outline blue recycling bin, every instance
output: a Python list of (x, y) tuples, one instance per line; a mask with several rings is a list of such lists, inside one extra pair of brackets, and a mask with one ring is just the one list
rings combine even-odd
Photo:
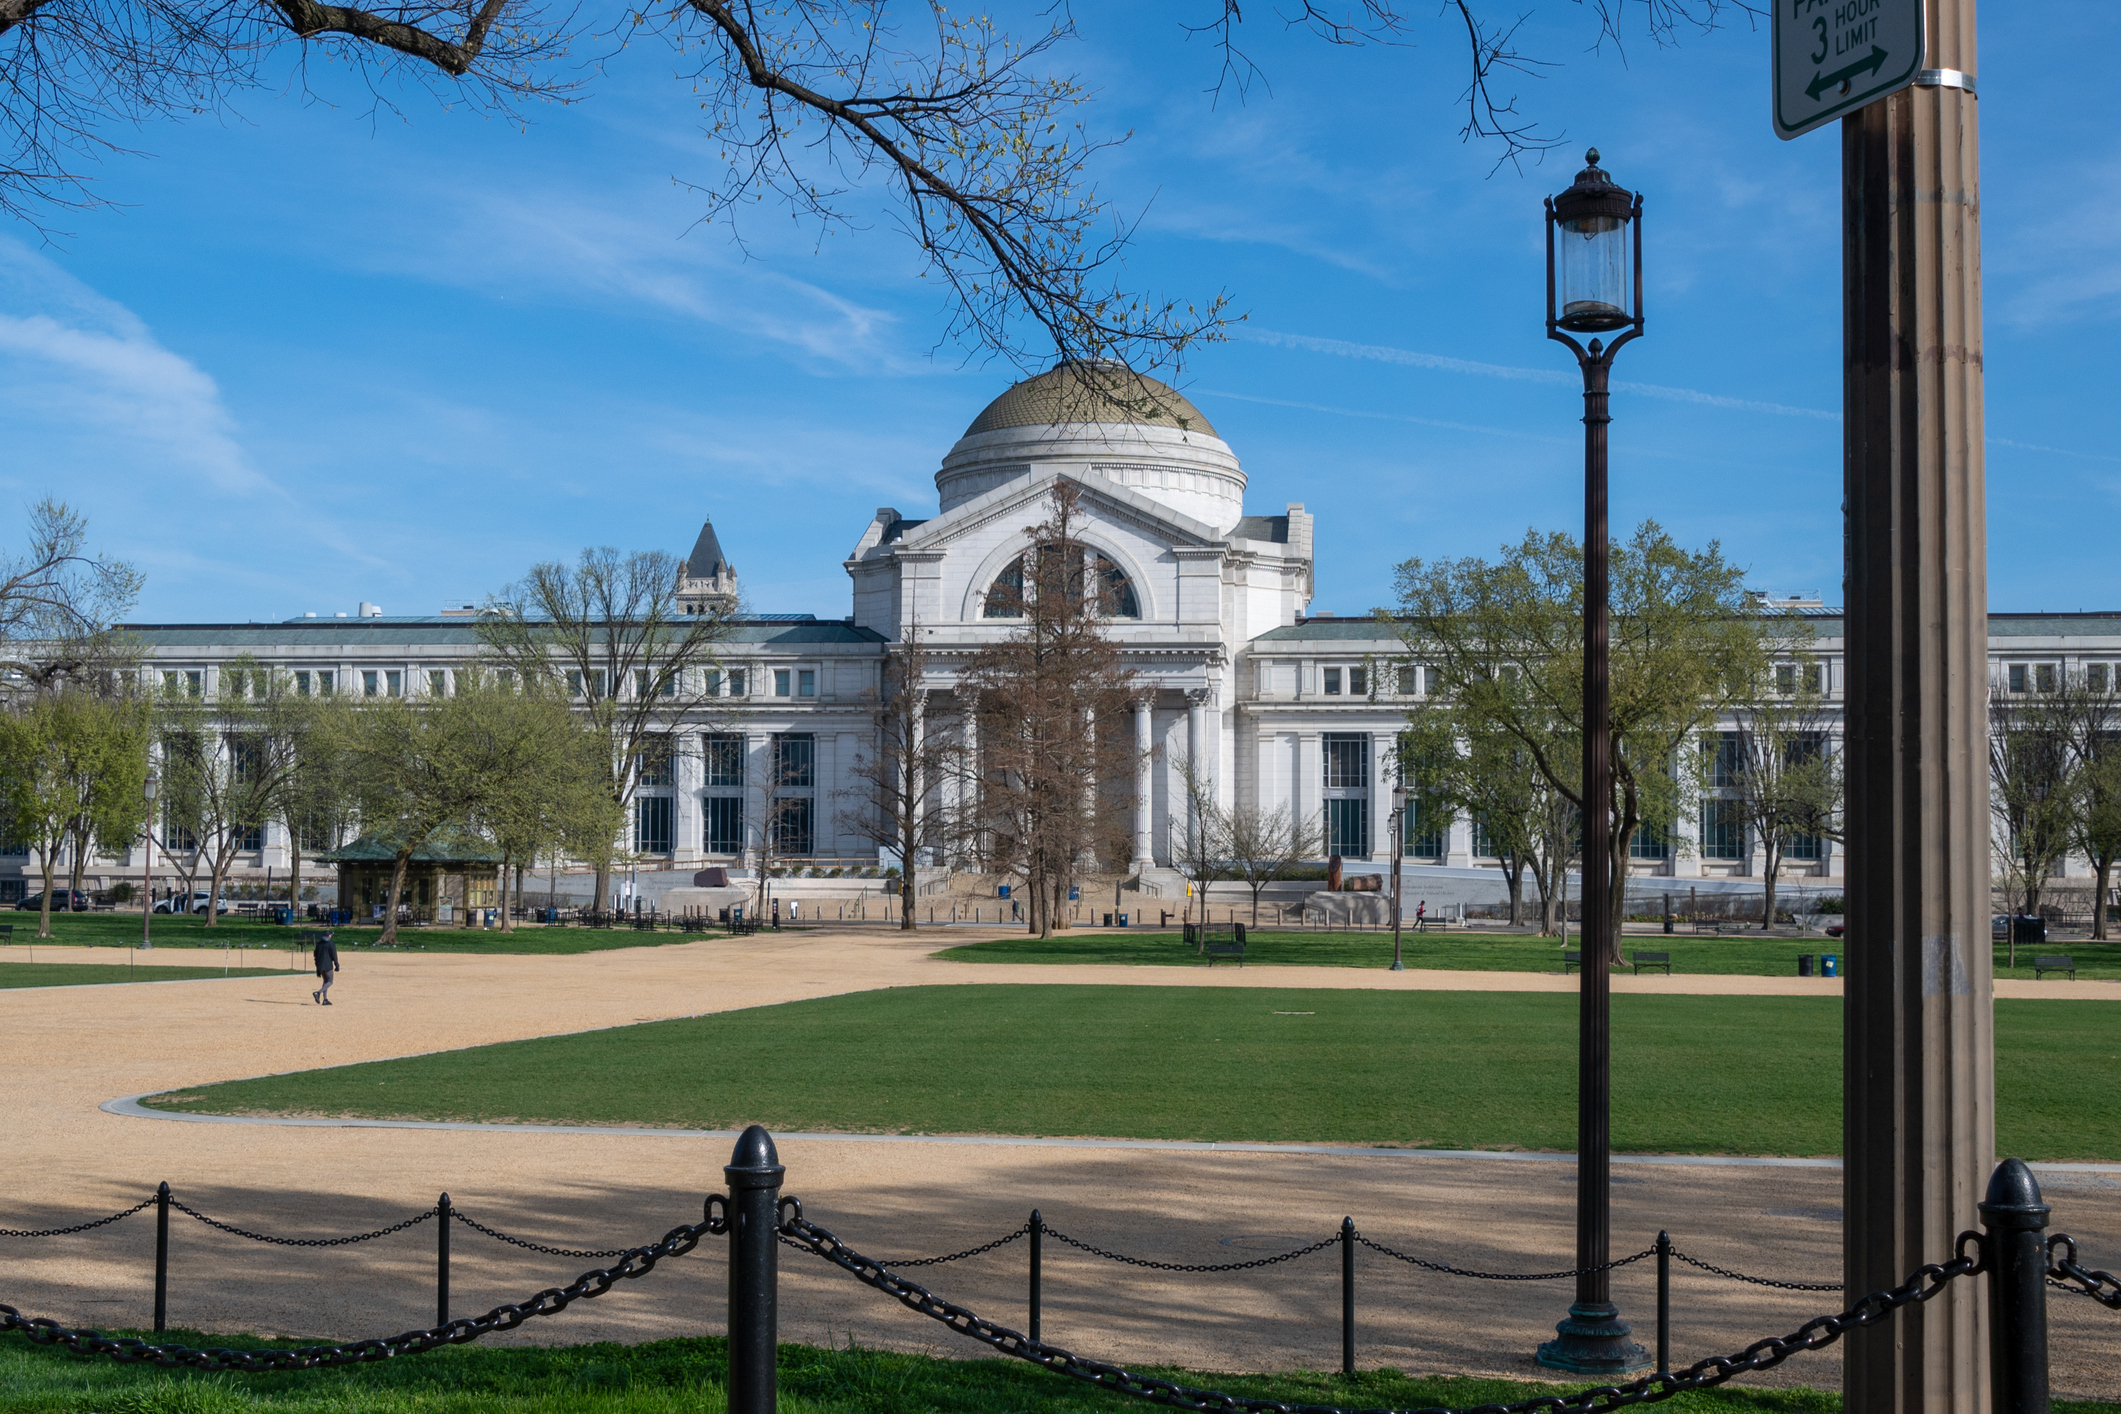
[(280, 926), (291, 926), (293, 921), (293, 908), (281, 908), (276, 911), (276, 920)]
[(1129, 926), (1129, 915), (1123, 912), (1118, 915), (1118, 927), (1125, 928)]
[(1824, 954), (1820, 956), (1821, 970), (1821, 976), (1830, 978), (1838, 976), (1838, 954)]
[(1004, 884), (999, 886), (998, 895), (1001, 899), (1010, 899), (1012, 885)]
[(1079, 901), (1080, 897), (1079, 887), (1071, 886), (1069, 890), (1068, 897), (1070, 902)]

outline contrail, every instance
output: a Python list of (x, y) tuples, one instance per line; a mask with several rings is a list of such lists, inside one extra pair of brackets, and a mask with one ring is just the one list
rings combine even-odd
[[(1491, 364), (1397, 348), (1250, 328), (1236, 330), (1236, 337), (1278, 346), (1331, 355), (1489, 377), (1549, 384), (1576, 382), (1575, 376), (1563, 371)], [(1700, 390), (1618, 381), (1610, 385), (1615, 389), (1663, 399), (1727, 409), (1834, 422), (1841, 421), (1840, 413), (1712, 394)]]

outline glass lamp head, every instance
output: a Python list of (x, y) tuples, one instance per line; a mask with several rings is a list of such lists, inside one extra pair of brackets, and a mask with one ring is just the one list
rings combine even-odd
[(143, 790), (145, 800), (150, 803), (154, 802), (158, 797), (160, 784), (158, 775), (150, 770), (145, 779)]
[(1552, 316), (1560, 328), (1577, 333), (1604, 333), (1630, 327), (1640, 320), (1634, 290), (1639, 208), (1635, 195), (1616, 185), (1598, 165), (1599, 152), (1594, 148), (1587, 153), (1587, 165), (1567, 190), (1550, 199), (1550, 277), (1554, 306)]

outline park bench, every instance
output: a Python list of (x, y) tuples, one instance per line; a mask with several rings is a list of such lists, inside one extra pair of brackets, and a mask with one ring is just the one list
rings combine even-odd
[(1712, 933), (1719, 935), (1723, 932), (1723, 921), (1719, 919), (1706, 919), (1698, 917), (1692, 920), (1692, 929), (1695, 934)]
[(2071, 980), (2075, 980), (2075, 970), (2073, 956), (2037, 956), (2033, 959), (2036, 972), (2036, 980), (2044, 976), (2045, 971), (2058, 971), (2067, 972)]
[(1228, 941), (1212, 941), (1204, 944), (1203, 950), (1208, 966), (1212, 967), (1218, 957), (1235, 957), (1242, 969), (1245, 950), (1245, 943), (1233, 939)]
[(1582, 960), (1581, 951), (1567, 950), (1562, 953), (1564, 975), (1568, 974), (1572, 969), (1580, 969)]
[(1671, 975), (1671, 960), (1669, 951), (1658, 951), (1640, 950), (1629, 955), (1637, 976), (1645, 966), (1662, 967), (1666, 975)]

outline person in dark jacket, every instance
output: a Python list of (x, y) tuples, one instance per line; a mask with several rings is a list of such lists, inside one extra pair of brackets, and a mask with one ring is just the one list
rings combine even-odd
[(313, 1000), (325, 1006), (331, 1005), (328, 993), (339, 965), (338, 957), (331, 933), (327, 932), (319, 935), (313, 949), (314, 966), (320, 981), (320, 988), (313, 992)]

